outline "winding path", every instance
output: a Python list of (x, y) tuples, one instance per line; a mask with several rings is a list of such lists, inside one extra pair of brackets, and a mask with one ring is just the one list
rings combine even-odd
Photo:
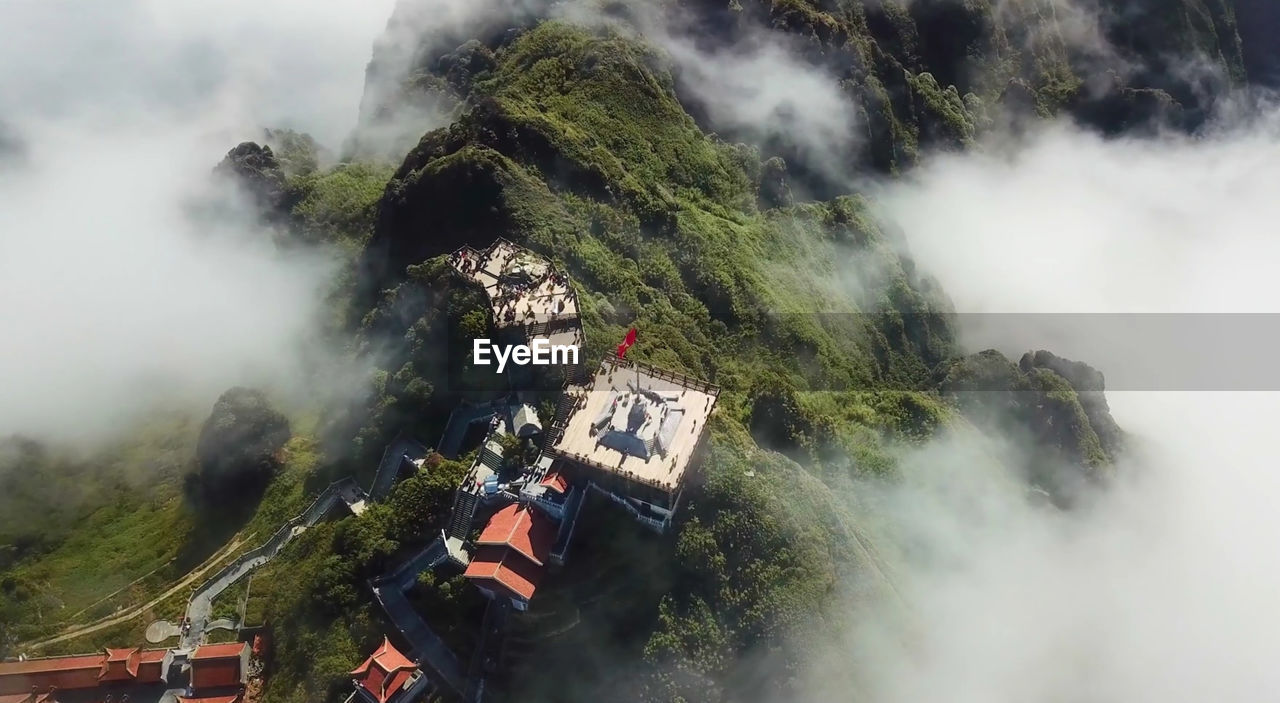
[(459, 662), (452, 651), (427, 624), (409, 602), (405, 594), (416, 582), (419, 573), (434, 568), (446, 560), (449, 555), (442, 535), (436, 538), (432, 543), (391, 572), (374, 580), (370, 585), (376, 598), (396, 627), (410, 644), (412, 659), (425, 663), (454, 691), (460, 694), (466, 689), (466, 677)]
[(352, 478), (347, 477), (332, 484), (321, 493), (306, 510), (283, 525), (266, 543), (242, 555), (196, 589), (189, 600), (186, 615), (189, 628), (181, 637), (179, 649), (192, 650), (202, 642), (212, 614), (212, 601), (238, 580), (272, 559), (293, 539), (312, 526), (339, 502), (343, 503), (355, 514), (362, 512), (366, 503), (365, 495)]

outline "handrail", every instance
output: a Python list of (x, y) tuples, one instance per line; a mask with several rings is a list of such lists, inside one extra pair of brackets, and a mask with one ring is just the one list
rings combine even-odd
[[(292, 536), (287, 536), (294, 528), (304, 524), (310, 528), (337, 501), (342, 485), (355, 483), (349, 476), (332, 483), (302, 512), (286, 521), (269, 539), (257, 547), (242, 554), (192, 591), (199, 593), (237, 569), (243, 564), (271, 552), (273, 556)], [(311, 518), (312, 512), (323, 503), (328, 503), (323, 511)]]

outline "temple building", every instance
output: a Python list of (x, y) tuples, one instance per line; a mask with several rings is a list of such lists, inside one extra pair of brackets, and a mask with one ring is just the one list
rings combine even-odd
[(348, 701), (354, 703), (361, 701), (365, 703), (400, 703), (415, 699), (430, 684), (419, 667), (390, 643), (385, 636), (382, 645), (359, 666), (350, 673), (355, 691)]
[(105, 694), (112, 691), (125, 691), (131, 688), (163, 686), (165, 674), (172, 659), (168, 649), (149, 650), (121, 648), (107, 649), (100, 654), (38, 658), (19, 661), (0, 662), (0, 696), (19, 696), (15, 700), (30, 698), (54, 700), (53, 692), (101, 690)]
[(493, 515), (474, 543), (476, 547), (464, 574), (486, 597), (507, 599), (516, 610), (526, 610), (537, 589), (557, 538), (559, 527), (553, 519), (527, 504), (511, 503)]
[(720, 392), (717, 387), (689, 377), (625, 359), (605, 357), (597, 373), (584, 384), (568, 386), (544, 448), (555, 463), (551, 469), (571, 482), (588, 482), (625, 507), (642, 523), (658, 531), (667, 530), (684, 488), (687, 470), (705, 435), (707, 423)]

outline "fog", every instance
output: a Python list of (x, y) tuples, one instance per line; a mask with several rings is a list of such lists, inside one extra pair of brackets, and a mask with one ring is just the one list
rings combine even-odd
[[(1272, 554), (1280, 535), (1274, 507), (1280, 500), (1272, 425), (1280, 413), (1280, 394), (1255, 392), (1108, 392), (1115, 419), (1131, 434), (1130, 449), (1118, 464), (1116, 485), (1070, 513), (1027, 503), (1006, 463), (962, 431), (903, 457), (904, 482), (876, 498), (885, 538), (909, 545), (894, 574), (910, 609), (866, 607), (824, 664), (844, 663), (864, 700), (957, 702), (1270, 700), (1280, 696), (1280, 674), (1269, 659), (1280, 649), (1280, 612), (1273, 607), (1280, 573)], [(936, 275), (963, 313), (1020, 312), (1014, 328), (1003, 317), (961, 316), (971, 349), (998, 346), (1011, 354), (1042, 347), (1087, 361), (1105, 372), (1178, 354), (1166, 337), (1128, 348), (1095, 343), (1088, 323), (1062, 334), (1059, 316), (1035, 313), (1275, 312), (1278, 289), (1271, 271), (1279, 246), (1269, 231), (1279, 211), (1271, 190), (1280, 143), (1272, 113), (1265, 110), (1246, 119), (1237, 113), (1198, 139), (1171, 136), (1106, 141), (1066, 124), (1052, 125), (1019, 141), (1008, 138), (980, 152), (931, 158), (908, 181), (886, 184), (879, 193), (885, 215), (902, 225), (920, 267)], [(1219, 367), (1238, 364), (1238, 339), (1210, 339)], [(850, 697), (827, 673), (813, 675), (813, 697)], [(1186, 325), (1188, 339), (1205, 335), (1197, 323)]]
[(206, 412), (218, 393), (235, 383), (272, 384), (287, 394), (315, 381), (302, 367), (324, 361), (315, 335), (335, 262), (321, 252), (281, 254), (267, 234), (245, 221), (213, 228), (190, 217), (190, 200), (208, 195), (210, 170), (238, 141), (260, 138), (263, 127), (288, 127), (308, 132), (333, 149), (354, 124), (369, 50), (390, 12), (391, 1), (303, 3), (299, 2), (85, 2), (18, 0), (0, 6), (0, 118), (24, 145), (24, 162), (0, 171), (0, 323), (6, 338), (0, 349), (0, 436), (18, 432), (45, 439), (84, 440), (108, 437), (157, 406)]

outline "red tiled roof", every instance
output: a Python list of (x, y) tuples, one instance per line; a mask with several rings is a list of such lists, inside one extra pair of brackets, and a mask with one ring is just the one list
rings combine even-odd
[(191, 663), (190, 684), (193, 689), (208, 688), (216, 688), (241, 685), (240, 659), (229, 659), (225, 658), (197, 660), (193, 658)]
[(191, 657), (191, 686), (196, 689), (204, 687), (212, 688), (242, 684), (241, 658), (248, 649), (248, 644), (243, 642), (203, 645), (196, 648)]
[(99, 681), (117, 681), (131, 679), (137, 677), (140, 654), (137, 648), (121, 648), (117, 649), (107, 648), (98, 677)]
[(143, 650), (135, 656), (137, 669), (135, 673), (135, 679), (140, 683), (157, 683), (163, 681), (163, 663), (169, 650)]
[(557, 531), (554, 523), (549, 517), (530, 507), (511, 503), (492, 516), (476, 541), (476, 545), (506, 546), (516, 551), (539, 566), (544, 564), (554, 543)]
[(541, 567), (513, 550), (505, 547), (493, 546), (482, 546), (477, 548), (464, 574), (468, 579), (492, 581), (514, 595), (526, 601), (533, 597), (542, 574)]
[(192, 660), (201, 659), (208, 659), (240, 657), (242, 653), (247, 647), (247, 643), (241, 642), (234, 643), (212, 644), (201, 645), (197, 647), (191, 657)]
[(61, 690), (96, 688), (99, 684), (98, 675), (104, 664), (104, 654), (94, 654), (0, 663), (0, 694), (29, 694), (33, 687), (43, 690), (54, 688)]
[(567, 480), (560, 474), (556, 472), (551, 472), (546, 475), (540, 485), (544, 486), (563, 494), (567, 494), (569, 485)]
[(375, 652), (351, 673), (358, 683), (362, 687), (381, 703), (386, 703), (390, 697), (400, 690), (418, 669), (417, 665), (402, 654), (384, 636), (384, 642)]
[(124, 681), (140, 683), (155, 683), (162, 680), (162, 663), (169, 650), (141, 650), (137, 648), (107, 648), (103, 654), (67, 656), (0, 663), (0, 695), (29, 695), (33, 687), (39, 690), (73, 690), (97, 688), (101, 683)]

